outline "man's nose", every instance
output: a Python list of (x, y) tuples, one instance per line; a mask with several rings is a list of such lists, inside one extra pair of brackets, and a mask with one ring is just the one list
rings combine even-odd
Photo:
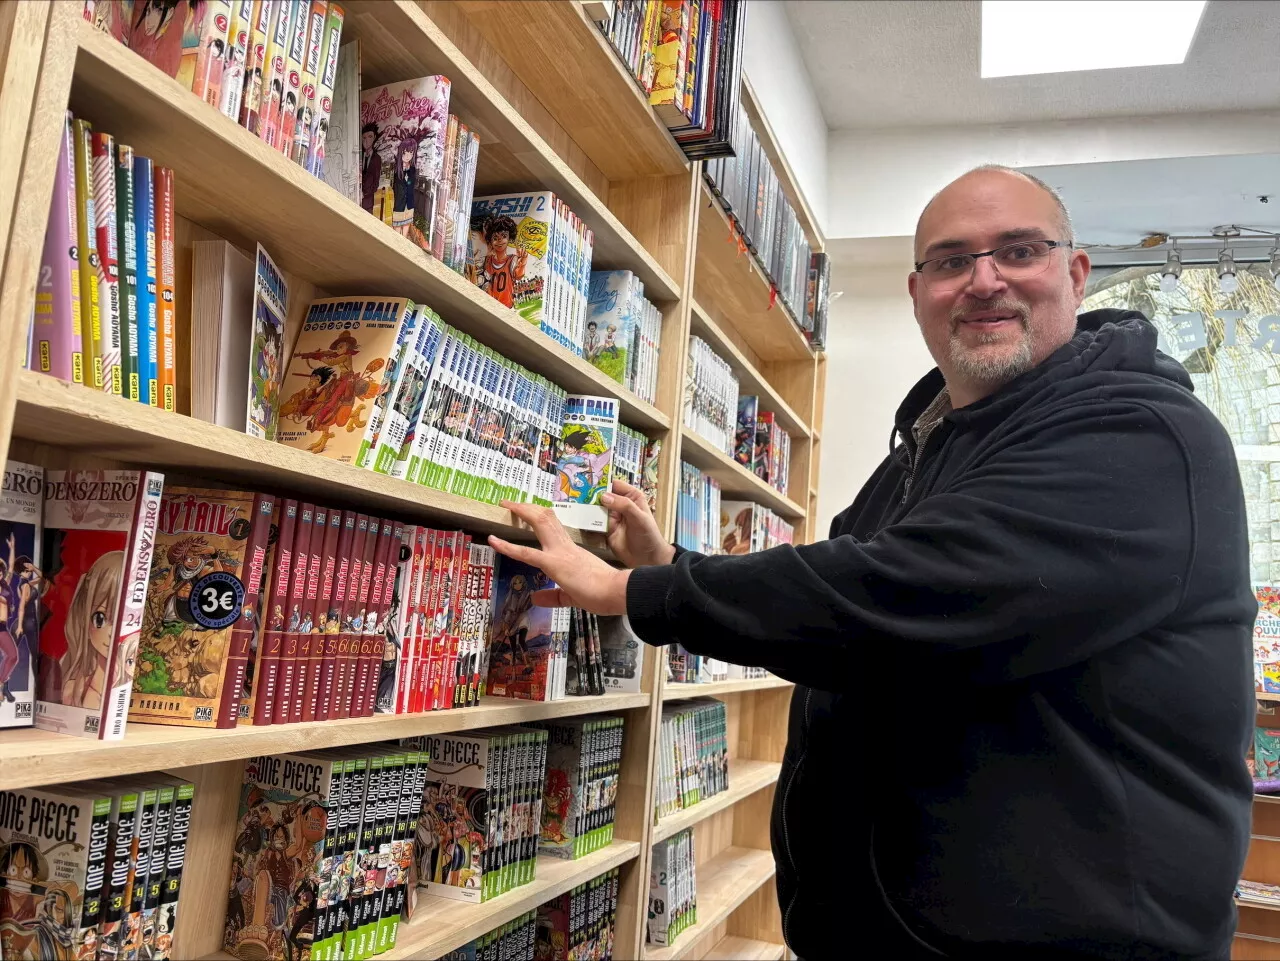
[(1008, 284), (999, 273), (991, 257), (981, 257), (976, 260), (970, 280), (965, 291), (976, 300), (988, 300), (1008, 289)]

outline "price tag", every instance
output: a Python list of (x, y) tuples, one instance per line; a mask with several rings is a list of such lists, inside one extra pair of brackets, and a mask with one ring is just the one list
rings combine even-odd
[(244, 589), (241, 581), (229, 572), (219, 571), (207, 575), (196, 582), (192, 589), (189, 605), (194, 620), (204, 628), (219, 629), (232, 625), (241, 614), (244, 597)]

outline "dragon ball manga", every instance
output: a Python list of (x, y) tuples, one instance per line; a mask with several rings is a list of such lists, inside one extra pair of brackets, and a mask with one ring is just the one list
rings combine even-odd
[(50, 961), (75, 961), (79, 958), (93, 958), (97, 943), (97, 895), (86, 897), (86, 891), (102, 885), (107, 829), (113, 799), (105, 792), (97, 792), (87, 786), (0, 791), (0, 952), (5, 958)]
[(354, 463), (363, 444), (372, 443), (369, 431), (376, 430), (375, 403), (384, 399), (384, 376), (402, 329), (414, 306), (404, 298), (331, 298), (314, 301), (309, 308), (283, 383), (284, 401), (278, 414), (277, 441), (292, 447), (320, 453), (344, 463)]
[(3, 494), (0, 498), (0, 729), (33, 724), (35, 693), (35, 667), (40, 647), (41, 599), (49, 586), (40, 568), (40, 538), (44, 472), (41, 467), (8, 460), (3, 474)]
[(245, 492), (173, 486), (165, 491), (161, 502), (135, 682), (129, 716), (134, 721), (201, 727), (235, 727), (253, 627), (241, 627), (250, 589), (249, 577), (255, 558), (260, 569), (268, 541), (275, 497)]
[(618, 426), (618, 402), (611, 398), (568, 394), (565, 400), (562, 438), (555, 467), (556, 483), (553, 493), (553, 506), (565, 526), (601, 532), (607, 530), (607, 512), (600, 502), (601, 495), (610, 489), (614, 441)]
[(244, 961), (309, 961), (315, 933), (320, 878), (318, 871), (328, 831), (337, 824), (332, 817), (343, 766), (340, 758), (317, 755), (278, 755), (252, 758), (246, 764), (238, 812), (239, 830), (234, 843), (224, 940), (226, 950)]
[(279, 407), (280, 376), (284, 353), (284, 333), (288, 300), (288, 287), (279, 269), (260, 243), (257, 247), (253, 313), (253, 325), (246, 434), (274, 441)]
[(445, 76), (431, 76), (368, 88), (360, 94), (361, 184), (361, 205), (422, 249), (432, 251), (438, 195), (444, 171), (445, 141), (448, 126), (450, 82)]
[(542, 701), (551, 699), (548, 681), (552, 649), (552, 609), (533, 606), (533, 592), (553, 586), (545, 574), (533, 567), (503, 556), (497, 566), (489, 649), (489, 669), (486, 692), (495, 696)]
[(163, 475), (146, 471), (84, 470), (46, 473), (42, 557), (49, 582), (44, 598), (35, 726), (98, 739), (116, 740), (123, 737), (143, 616), (163, 484)]

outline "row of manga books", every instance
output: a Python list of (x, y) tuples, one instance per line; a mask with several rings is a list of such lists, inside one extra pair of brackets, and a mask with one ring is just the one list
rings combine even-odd
[(655, 820), (691, 806), (729, 789), (729, 771), (725, 703), (711, 698), (701, 698), (664, 706), (661, 720), (655, 800)]
[[(704, 177), (715, 196), (734, 222), (746, 245), (756, 257), (766, 277), (796, 323), (806, 332), (813, 331), (817, 300), (810, 311), (808, 286), (811, 261), (811, 251), (807, 238), (759, 140), (744, 113), (734, 134), (734, 155), (707, 162), (703, 169)], [(815, 295), (826, 294), (823, 290), (815, 290)], [(825, 316), (825, 299), (823, 295), (822, 310)]]
[(684, 425), (705, 438), (725, 454), (732, 454), (734, 449), (735, 408), (738, 402), (738, 380), (729, 364), (698, 336), (692, 334), (689, 339), (684, 412)]
[(697, 906), (694, 833), (692, 828), (688, 828), (652, 846), (652, 854), (646, 942), (657, 945), (672, 945), (682, 932), (697, 922)]
[(586, 319), (595, 233), (571, 211), (565, 201), (549, 190), (478, 197), (472, 201), (468, 258), (464, 276), (568, 351), (582, 357), (587, 337)]
[(658, 469), (662, 446), (662, 438), (651, 440), (644, 435), (624, 425), (619, 425), (613, 463), (613, 477), (641, 490), (645, 495), (651, 512), (656, 510), (656, 501)]
[(176, 342), (174, 292), (174, 172), (134, 153), (133, 149), (68, 113), (60, 145), (25, 367), (169, 411), (175, 408)]
[(534, 881), (543, 811), (545, 779), (549, 761), (549, 739), (547, 730), (527, 726), (497, 728), (463, 734), (421, 736), (402, 740), (403, 745), (427, 750), (431, 759), (417, 830), (415, 857), (417, 881), (434, 895), (478, 904)]
[(84, 16), (207, 103), (316, 176), (322, 176), (345, 16), (343, 6), (323, 0), (85, 0)]
[(766, 550), (779, 545), (794, 543), (794, 527), (768, 508), (753, 502), (737, 501), (721, 501), (721, 552), (725, 554), (743, 554)]
[(759, 410), (759, 397), (755, 395), (739, 395), (737, 402), (737, 411), (733, 451), (734, 459), (785, 495), (788, 489), (791, 442), (790, 435), (778, 425), (773, 412)]
[(739, 111), (739, 91), (747, 5), (729, 0), (619, 0), (613, 6), (612, 17), (599, 26), (684, 151), (692, 159), (721, 156), (731, 152), (727, 132), (732, 130)]
[(237, 833), (233, 844), (223, 943), (226, 950), (243, 961), (360, 961), (394, 948), (402, 914), (414, 894), (412, 877), (419, 816), (430, 776), (428, 751), (416, 746), (371, 745), (292, 754), (260, 756), (246, 761), (239, 799)]
[(810, 326), (804, 331), (814, 349), (825, 349), (828, 323), (828, 308), (831, 297), (830, 288), (830, 256), (825, 253), (812, 253), (809, 260), (806, 290), (805, 317)]
[(573, 860), (606, 847), (612, 843), (624, 737), (624, 718), (604, 715), (585, 718), (570, 718), (553, 721), (535, 722), (532, 726), (547, 731), (550, 737), (544, 801), (541, 810), (541, 832), (538, 853), (556, 859)]
[(445, 955), (440, 961), (612, 961), (621, 873), (615, 868), (540, 905), (535, 909)]
[(682, 461), (680, 486), (678, 490), (676, 544), (684, 549), (706, 554), (720, 554), (721, 487), (718, 481), (687, 462)]
[(672, 683), (710, 683), (729, 679), (736, 667), (722, 660), (690, 653), (682, 644), (668, 644), (667, 649), (667, 682)]
[(70, 959), (77, 961), (111, 961), (141, 958), (166, 961), (172, 954), (195, 790), (193, 783), (164, 773), (0, 792), (0, 944), (5, 958)]
[(643, 282), (629, 270), (593, 271), (590, 276), (588, 311), (582, 356), (628, 389), (650, 403), (656, 400), (658, 361), (661, 339), (661, 315), (659, 310), (645, 298)]
[(320, 299), (310, 305), (284, 380), (286, 397), (278, 407), (276, 441), (440, 490), (491, 503), (505, 499), (555, 505), (566, 525), (603, 532), (608, 521), (599, 496), (609, 488), (618, 422), (618, 402), (611, 398), (572, 395), (444, 323), (431, 309), (402, 298), (345, 298)]

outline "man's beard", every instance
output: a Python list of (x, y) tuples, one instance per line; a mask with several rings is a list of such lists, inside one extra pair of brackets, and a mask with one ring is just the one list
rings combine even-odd
[[(951, 316), (952, 332), (949, 343), (949, 358), (954, 372), (969, 380), (988, 386), (1003, 386), (1034, 366), (1030, 333), (1028, 326), (1029, 308), (1021, 302), (1010, 299), (999, 299), (986, 303), (980, 302), (956, 309)], [(979, 333), (977, 345), (968, 345), (959, 337), (961, 318), (965, 313), (988, 311), (1018, 313), (1021, 327), (1021, 337), (1011, 352), (1004, 350), (994, 353), (981, 350), (982, 344), (1008, 344), (1001, 332)]]

